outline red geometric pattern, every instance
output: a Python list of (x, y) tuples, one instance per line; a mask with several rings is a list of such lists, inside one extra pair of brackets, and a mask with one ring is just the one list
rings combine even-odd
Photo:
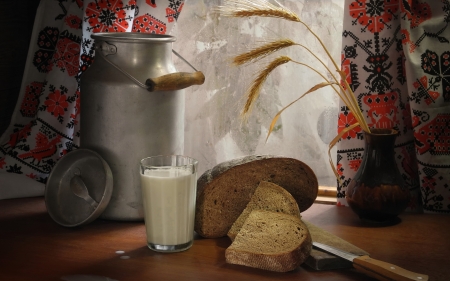
[(399, 98), (397, 92), (392, 92), (376, 95), (369, 95), (364, 97), (363, 100), (368, 109), (367, 114), (371, 121), (368, 123), (369, 127), (374, 128), (388, 128), (388, 129), (396, 127), (400, 124), (397, 116), (399, 112), (398, 104)]
[(168, 22), (173, 22), (177, 20), (182, 10), (184, 3), (183, 1), (179, 0), (169, 0), (169, 3), (170, 1), (169, 7), (166, 8), (166, 16), (168, 20)]
[(43, 73), (47, 73), (52, 70), (53, 63), (52, 60), (59, 34), (59, 30), (56, 28), (45, 27), (39, 34), (37, 45), (39, 46), (39, 50), (34, 53), (33, 63), (36, 67), (38, 71)]
[[(342, 71), (346, 74), (345, 77), (345, 81), (349, 84), (347, 85), (352, 85), (353, 80), (351, 74), (351, 60), (344, 57), (346, 56), (342, 55), (341, 64), (341, 71)], [(343, 80), (341, 84), (345, 91), (347, 89), (345, 84)]]
[(43, 88), (43, 83), (38, 82), (34, 81), (36, 82), (33, 82), (29, 85), (27, 85), (25, 91), (25, 95), (22, 101), (20, 109), (22, 116), (27, 117), (35, 117), (36, 115), (39, 104), (39, 97), (41, 96)]
[(450, 156), (450, 113), (444, 113), (438, 114), (435, 118), (415, 129), (414, 133), (416, 148), (418, 153), (422, 155), (422, 154), (429, 153), (432, 155), (443, 155)]
[(450, 51), (443, 51), (440, 56), (435, 52), (427, 49), (425, 53), (421, 55), (421, 67), (424, 73), (431, 75), (429, 79), (430, 86), (434, 90), (440, 88), (442, 82), (443, 97), (446, 102), (450, 102)]
[(398, 1), (396, 0), (375, 1), (371, 0), (359, 0), (352, 2), (349, 6), (349, 11), (352, 18), (356, 19), (359, 24), (372, 33), (378, 32), (382, 31), (385, 27), (385, 25), (389, 23), (398, 9)]
[(89, 3), (85, 12), (87, 18), (89, 19), (88, 22), (91, 27), (90, 29), (93, 33), (102, 32), (125, 32), (128, 28), (130, 19), (127, 15), (126, 10), (130, 9), (134, 9), (136, 3), (134, 0), (130, 0), (127, 5), (124, 5), (122, 1), (113, 1), (101, 0), (99, 1), (91, 2)]
[(413, 96), (424, 100), (427, 105), (429, 105), (434, 102), (439, 98), (440, 94), (438, 91), (434, 91), (432, 90), (432, 86), (428, 84), (429, 81), (427, 76), (424, 76), (420, 78), (416, 80), (417, 81), (413, 83), (414, 88), (418, 91), (412, 94)]
[(359, 159), (351, 160), (349, 162), (349, 168), (356, 172), (359, 168), (362, 162), (362, 160), (360, 157)]
[(72, 36), (63, 36), (58, 40), (55, 53), (53, 58), (59, 68), (64, 71), (67, 71), (69, 76), (75, 76), (78, 72), (79, 65), (80, 45), (79, 38), (76, 39)]
[(410, 23), (410, 28), (415, 28), (425, 21), (430, 19), (432, 15), (431, 11), (430, 4), (426, 3), (420, 3), (419, 1), (415, 0), (403, 0), (401, 1), (400, 2), (401, 6), (401, 10), (407, 17)]
[[(338, 121), (338, 134), (342, 132), (345, 129), (358, 122), (357, 121), (357, 120), (352, 112), (346, 111), (342, 113), (340, 113)], [(358, 137), (356, 136), (362, 132), (362, 128), (358, 126), (350, 130), (342, 135), (342, 139), (352, 139)]]
[(46, 107), (47, 112), (52, 113), (50, 114), (54, 116), (57, 117), (64, 115), (64, 114), (67, 109), (69, 104), (67, 101), (67, 96), (60, 91), (59, 89), (55, 89), (54, 92), (49, 93), (49, 94), (44, 103)]
[(134, 21), (132, 31), (135, 32), (149, 33), (158, 34), (165, 34), (166, 32), (166, 24), (163, 22), (148, 14), (146, 14), (136, 18)]
[(82, 19), (76, 15), (70, 15), (66, 17), (64, 21), (70, 28), (76, 29), (80, 29), (82, 25)]

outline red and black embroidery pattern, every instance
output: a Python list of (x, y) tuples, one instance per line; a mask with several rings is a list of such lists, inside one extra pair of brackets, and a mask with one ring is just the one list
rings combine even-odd
[(414, 134), (416, 145), (416, 149), (419, 155), (428, 153), (434, 155), (450, 156), (450, 113), (440, 113), (434, 118), (422, 123), (416, 124)]
[(184, 1), (180, 0), (169, 0), (169, 5), (166, 9), (166, 16), (169, 22), (173, 22), (177, 20), (182, 10), (183, 4), (184, 6)]
[(442, 89), (443, 98), (445, 102), (450, 102), (450, 51), (444, 51), (439, 55), (435, 52), (428, 50), (423, 54), (421, 56), (421, 65), (423, 72), (431, 76), (432, 77), (423, 76), (423, 78), (427, 77), (429, 81), (430, 87), (424, 87), (424, 89), (430, 89), (435, 91), (430, 100), (433, 102), (437, 99), (439, 94), (436, 90)]
[(61, 140), (61, 136), (58, 135), (53, 138), (45, 133), (39, 132), (36, 136), (34, 146), (27, 152), (18, 155), (19, 158), (23, 160), (31, 159), (31, 164), (35, 166), (42, 167), (41, 162), (45, 163), (50, 158), (57, 153), (57, 146)]
[(70, 15), (64, 19), (66, 25), (71, 28), (76, 29), (81, 29), (82, 25), (82, 21), (81, 18), (76, 15)]
[(88, 30), (94, 33), (101, 32), (124, 32), (128, 29), (129, 23), (132, 19), (132, 16), (127, 15), (126, 10), (134, 10), (136, 6), (136, 2), (132, 0), (126, 5), (121, 1), (105, 0), (98, 1), (92, 2), (89, 3), (85, 13), (86, 14), (86, 18), (90, 26)]
[(382, 1), (370, 0), (366, 1), (356, 1), (352, 2), (349, 6), (349, 13), (352, 18), (357, 19), (351, 23), (356, 25), (356, 21), (358, 22), (362, 32), (369, 31), (372, 33), (377, 33), (383, 30), (388, 23), (392, 20), (398, 8), (398, 0)]
[(78, 72), (79, 65), (80, 45), (81, 40), (79, 37), (69, 33), (66, 29), (61, 34), (57, 43), (56, 50), (54, 55), (53, 60), (58, 67), (59, 67), (62, 72), (67, 71), (69, 76), (75, 76)]
[(146, 14), (136, 18), (133, 24), (133, 28), (132, 31), (135, 32), (151, 33), (158, 34), (165, 34), (166, 32), (166, 24), (163, 22), (148, 14)]
[(42, 93), (43, 83), (37, 82), (32, 82), (31, 84), (26, 86), (24, 98), (23, 98), (20, 109), (20, 113), (25, 117), (30, 117), (32, 118), (36, 116), (37, 110), (39, 103), (39, 99)]
[(152, 7), (155, 8), (157, 7), (156, 2), (156, 0), (146, 0), (146, 3)]
[(49, 93), (40, 109), (41, 111), (45, 111), (49, 113), (57, 119), (61, 123), (63, 122), (65, 113), (69, 105), (69, 102), (67, 96), (68, 89), (63, 86), (59, 88), (55, 88), (53, 85), (49, 85)]
[(37, 45), (39, 46), (39, 50), (35, 52), (33, 63), (39, 72), (47, 73), (52, 70), (53, 63), (52, 60), (55, 50), (59, 35), (59, 31), (57, 28), (45, 27), (39, 34)]
[[(450, 192), (448, 184), (450, 180), (450, 91), (450, 53), (448, 44), (450, 37), (447, 27), (450, 20), (450, 5), (448, 0), (434, 1), (396, 0), (385, 1), (363, 0), (348, 0), (345, 13), (343, 39), (342, 68), (347, 75), (346, 80), (355, 93), (356, 97), (370, 127), (377, 128), (393, 128), (399, 130), (395, 151), (399, 167), (405, 181), (413, 196), (409, 209), (450, 213)], [(345, 197), (346, 186), (357, 171), (364, 149), (359, 126), (343, 136), (338, 145), (338, 157), (337, 166), (341, 179), (338, 189), (338, 204), (346, 204)], [(338, 126), (340, 131), (354, 123), (353, 115), (346, 107), (342, 107), (339, 115)]]

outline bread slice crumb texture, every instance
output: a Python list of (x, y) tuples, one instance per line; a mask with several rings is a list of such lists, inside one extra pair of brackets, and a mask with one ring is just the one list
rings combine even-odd
[(243, 229), (239, 233), (238, 237), (235, 242), (235, 246), (239, 246), (240, 250), (251, 251), (255, 253), (268, 254), (277, 253), (294, 250), (304, 239), (305, 233), (298, 223), (297, 225), (292, 217), (274, 215), (270, 214), (268, 218), (260, 217), (252, 218), (250, 223)]
[(309, 255), (312, 247), (312, 242), (310, 234), (305, 224), (297, 217), (285, 214), (259, 210), (254, 210), (250, 214), (232, 244), (226, 250), (225, 255), (227, 263), (236, 264), (273, 271), (284, 272), (293, 270), (302, 264)]
[(230, 239), (233, 240), (250, 214), (254, 210), (263, 210), (283, 213), (295, 216), (300, 218), (301, 216), (296, 200), (292, 196), (292, 195), (283, 188), (271, 182), (261, 181), (246, 207), (237, 220), (236, 220), (227, 234)]

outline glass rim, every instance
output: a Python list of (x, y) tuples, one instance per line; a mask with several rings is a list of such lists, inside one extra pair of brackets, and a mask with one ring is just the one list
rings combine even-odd
[[(146, 157), (140, 160), (140, 165), (146, 168), (150, 168), (155, 167), (155, 168), (166, 167), (187, 167), (194, 166), (198, 165), (198, 160), (189, 156), (183, 155), (177, 155), (175, 154), (171, 155), (167, 154), (169, 155), (158, 155)], [(182, 158), (183, 160), (187, 160), (187, 162), (182, 164), (173, 163), (169, 164), (147, 164), (143, 163), (147, 160), (152, 159), (171, 160), (175, 158)]]

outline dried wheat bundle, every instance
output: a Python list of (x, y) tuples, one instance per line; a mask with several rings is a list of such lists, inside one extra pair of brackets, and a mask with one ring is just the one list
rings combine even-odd
[[(357, 122), (348, 127), (343, 130), (334, 138), (330, 144), (328, 152), (331, 166), (337, 178), (339, 178), (330, 154), (331, 149), (345, 133), (359, 125), (365, 132), (371, 132), (360, 109), (357, 101), (346, 79), (346, 75), (338, 66), (321, 39), (316, 33), (293, 12), (285, 7), (275, 0), (277, 5), (272, 4), (265, 0), (225, 0), (224, 5), (217, 8), (219, 13), (225, 16), (234, 17), (248, 17), (252, 16), (271, 17), (279, 18), (300, 23), (304, 25), (307, 29), (319, 42), (333, 64), (335, 71), (331, 71), (322, 60), (321, 60), (309, 49), (304, 45), (296, 43), (289, 39), (282, 39), (267, 43), (260, 47), (251, 50), (235, 57), (233, 62), (236, 66), (254, 62), (284, 48), (295, 46), (299, 46), (305, 49), (320, 62), (325, 69), (331, 76), (333, 81), (329, 81), (322, 73), (315, 68), (301, 62), (295, 61), (286, 56), (278, 57), (262, 69), (252, 83), (247, 93), (247, 101), (241, 114), (244, 119), (246, 119), (258, 97), (263, 84), (272, 71), (279, 66), (288, 62), (296, 63), (307, 67), (315, 72), (322, 77), (325, 81), (316, 85), (278, 112), (276, 116), (274, 117), (270, 126), (266, 141), (271, 133), (279, 117), (284, 110), (308, 94), (327, 86), (331, 86), (336, 93), (354, 115)], [(338, 77), (334, 74), (338, 72)]]

